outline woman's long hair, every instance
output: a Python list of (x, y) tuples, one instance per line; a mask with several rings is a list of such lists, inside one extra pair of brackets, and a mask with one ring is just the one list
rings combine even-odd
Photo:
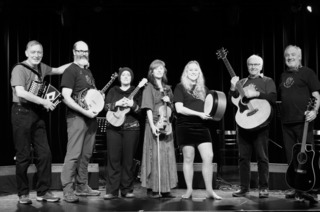
[[(191, 94), (196, 98), (200, 99), (204, 101), (206, 96), (205, 82), (204, 77), (202, 71), (198, 62), (193, 60), (188, 62), (185, 67), (181, 77), (181, 82), (184, 88)], [(193, 84), (191, 80), (188, 77), (188, 70), (190, 69), (190, 65), (192, 64), (196, 64), (199, 71), (199, 75), (196, 81), (196, 84)]]
[(162, 61), (158, 59), (155, 60), (150, 64), (148, 74), (148, 80), (155, 88), (159, 88), (156, 82), (156, 80), (153, 74), (153, 70), (160, 66), (163, 66), (164, 70), (164, 75), (163, 73), (162, 81), (161, 81), (164, 88), (167, 84), (168, 80), (167, 79), (167, 70), (165, 66), (165, 63)]

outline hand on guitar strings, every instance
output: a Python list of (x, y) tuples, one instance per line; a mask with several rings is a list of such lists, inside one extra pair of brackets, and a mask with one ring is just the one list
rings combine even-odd
[(252, 98), (257, 97), (261, 94), (257, 91), (256, 91), (255, 87), (251, 85), (247, 86), (244, 88), (245, 96), (248, 98)]
[(115, 106), (126, 107), (132, 107), (133, 105), (133, 100), (131, 99), (129, 99), (125, 97), (123, 97), (123, 98), (117, 101), (115, 105)]

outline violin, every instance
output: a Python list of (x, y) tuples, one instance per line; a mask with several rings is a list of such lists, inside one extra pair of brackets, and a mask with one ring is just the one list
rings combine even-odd
[[(163, 105), (159, 107), (159, 119), (155, 125), (159, 130), (159, 133), (163, 135), (168, 135), (172, 133), (172, 125), (169, 119), (170, 119), (172, 112), (171, 108), (169, 107), (167, 102), (163, 102), (165, 103)], [(164, 91), (163, 90), (163, 95), (166, 96), (166, 92)]]

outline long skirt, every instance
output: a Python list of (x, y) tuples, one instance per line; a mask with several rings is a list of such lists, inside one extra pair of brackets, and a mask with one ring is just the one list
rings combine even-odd
[(141, 171), (141, 186), (145, 187), (152, 190), (154, 192), (159, 192), (159, 177), (160, 177), (160, 192), (170, 192), (171, 189), (177, 186), (178, 181), (177, 172), (177, 168), (174, 147), (173, 137), (172, 133), (168, 135), (159, 137), (160, 157), (160, 176), (159, 176), (158, 165), (158, 146), (157, 137), (153, 135), (149, 123), (146, 123), (145, 130), (144, 139), (142, 160)]

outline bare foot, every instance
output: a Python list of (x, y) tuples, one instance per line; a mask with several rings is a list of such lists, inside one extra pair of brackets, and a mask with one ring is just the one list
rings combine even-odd
[(223, 198), (219, 196), (213, 191), (210, 191), (209, 193), (207, 190), (208, 195), (207, 198), (218, 200), (221, 200)]
[(187, 190), (185, 194), (182, 195), (183, 200), (184, 199), (188, 199), (192, 197), (192, 191), (194, 190)]

